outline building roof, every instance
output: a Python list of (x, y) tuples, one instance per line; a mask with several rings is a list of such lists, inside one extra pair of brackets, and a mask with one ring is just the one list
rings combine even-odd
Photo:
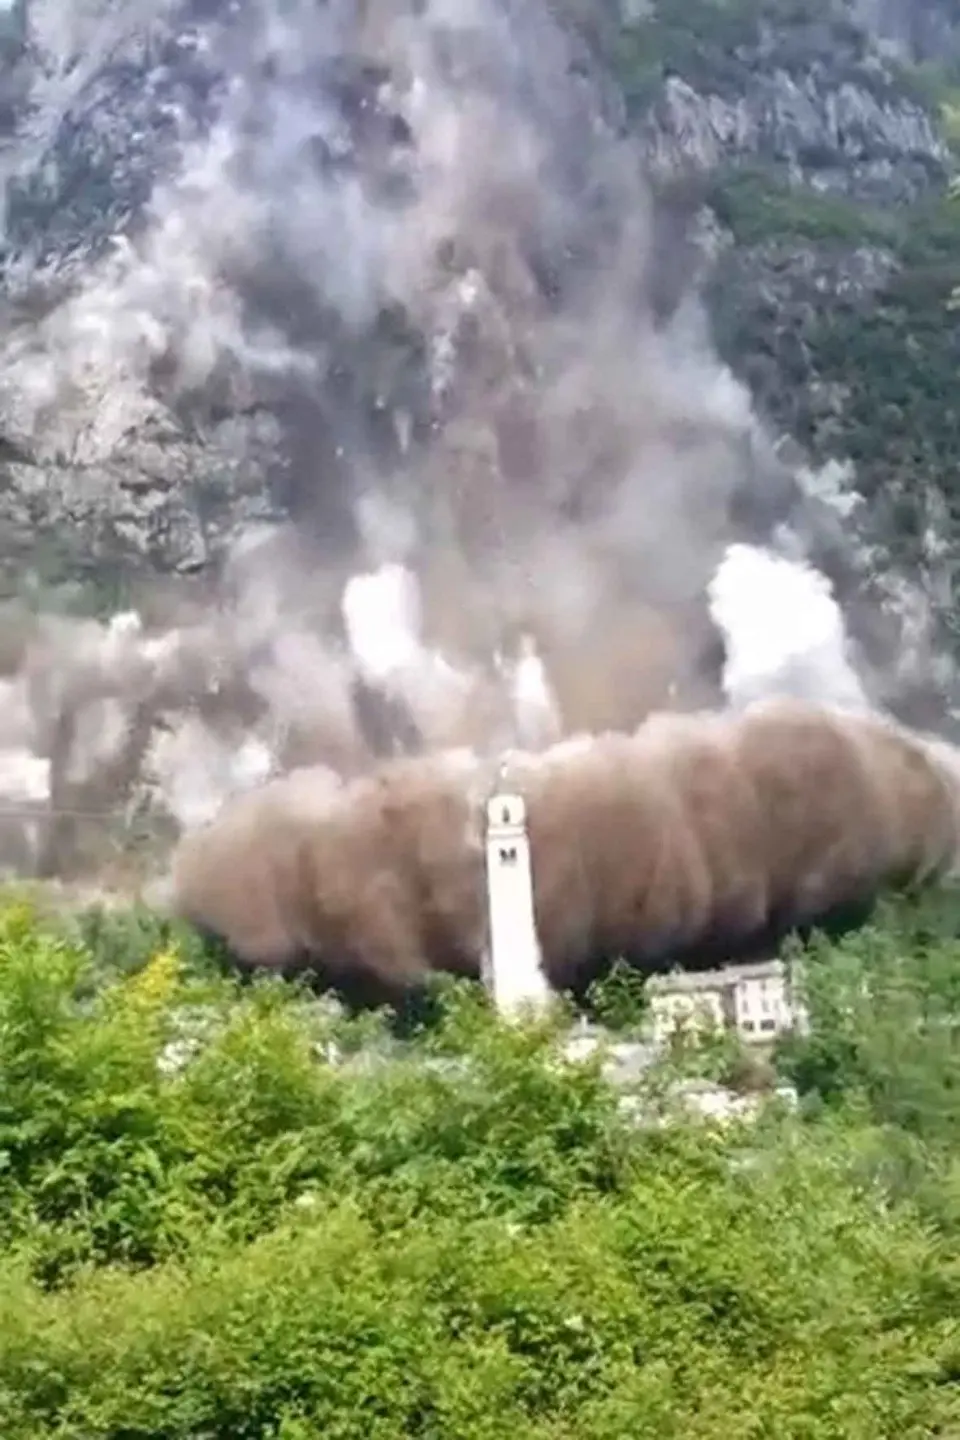
[(698, 971), (675, 971), (671, 973), (651, 976), (646, 984), (650, 994), (696, 993), (708, 990), (725, 990), (744, 980), (786, 979), (786, 969), (781, 960), (772, 960), (743, 964), (733, 964), (717, 969)]

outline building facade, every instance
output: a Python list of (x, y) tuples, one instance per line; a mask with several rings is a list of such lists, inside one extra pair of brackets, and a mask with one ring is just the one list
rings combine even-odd
[(785, 1033), (806, 1027), (806, 1013), (797, 992), (797, 978), (782, 961), (773, 960), (698, 972), (679, 972), (651, 978), (647, 987), (650, 1003), (653, 1038), (659, 1044), (666, 1042), (678, 1027), (701, 1029), (733, 1029), (748, 1043), (768, 1043)]

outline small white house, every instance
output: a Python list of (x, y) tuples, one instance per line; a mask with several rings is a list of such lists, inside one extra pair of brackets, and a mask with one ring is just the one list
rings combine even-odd
[(695, 988), (683, 986), (665, 988), (652, 998), (653, 1038), (656, 1043), (665, 1043), (677, 1029), (707, 1031), (725, 1028), (728, 1023), (727, 1005), (723, 986), (706, 984)]
[(768, 1043), (787, 1031), (806, 1027), (806, 1014), (795, 993), (789, 970), (779, 959), (700, 972), (676, 972), (670, 975), (653, 977), (648, 984), (655, 1041), (663, 1043), (680, 1023), (688, 1023), (699, 1015), (718, 1028), (735, 1028), (746, 1042)]
[(776, 968), (763, 966), (750, 969), (738, 976), (733, 986), (734, 1024), (745, 1039), (773, 1038), (777, 1035), (792, 1028), (794, 1024), (794, 1008), (792, 1004), (787, 977), (781, 965)]

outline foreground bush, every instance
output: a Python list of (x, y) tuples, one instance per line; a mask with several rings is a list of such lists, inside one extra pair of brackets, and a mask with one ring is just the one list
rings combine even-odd
[(886, 908), (874, 923), (837, 945), (816, 941), (802, 958), (804, 982), (812, 1023), (812, 1035), (784, 1047), (783, 1064), (803, 1091), (817, 1093), (830, 1104), (845, 1103), (858, 1096), (878, 1121), (902, 1128), (928, 1140), (960, 1145), (960, 976), (960, 903), (953, 892), (933, 895), (921, 907)]
[(527, 1436), (838, 1437), (926, 1437), (960, 1416), (950, 1385), (957, 1361), (954, 1323), (960, 1287), (943, 1272), (937, 1246), (908, 1215), (887, 1215), (877, 1198), (854, 1194), (836, 1160), (803, 1147), (756, 1171), (732, 1169), (725, 1144), (679, 1132), (650, 1150), (618, 1196), (585, 1196), (545, 1224), (512, 1224), (499, 1216), (453, 1217), (428, 1210), (386, 1234), (354, 1196), (318, 1199), (311, 1210), (251, 1244), (227, 1243), (214, 1233), (189, 1263), (168, 1263), (145, 1274), (89, 1273), (61, 1294), (42, 1295), (28, 1279), (7, 1271), (0, 1295), (0, 1388), (9, 1440), (48, 1434), (113, 1437), (408, 1436)]
[[(176, 954), (160, 953), (142, 971), (103, 982), (90, 994), (94, 959), (81, 947), (36, 929), (25, 912), (12, 911), (0, 926), (0, 1241), (27, 1255), (36, 1278), (55, 1284), (77, 1263), (149, 1264), (190, 1250), (209, 1227), (230, 1238), (249, 1238), (276, 1222), (304, 1194), (340, 1197), (355, 1191), (382, 1228), (401, 1223), (425, 1205), (454, 1214), (507, 1213), (522, 1219), (550, 1217), (581, 1194), (617, 1186), (625, 1127), (597, 1067), (551, 1064), (553, 1027), (502, 1033), (473, 994), (451, 1000), (447, 1021), (415, 1053), (390, 1059), (385, 1026), (340, 1021), (292, 988), (272, 980), (244, 990), (225, 980), (183, 977)], [(352, 1065), (332, 1065), (323, 1058), (332, 1046), (354, 1050), (367, 1043)], [(459, 1058), (467, 1049), (472, 1059), (468, 1074)]]
[(560, 1018), (518, 1030), (500, 1027), (474, 992), (451, 987), (437, 1028), (398, 1048), (378, 1020), (348, 1024), (296, 989), (273, 982), (242, 989), (166, 948), (135, 969), (78, 938), (49, 931), (18, 907), (0, 916), (0, 1437), (62, 1436), (83, 1440), (230, 1440), (380, 1437), (480, 1440), (507, 1432), (534, 1440), (612, 1440), (616, 1437), (774, 1437), (778, 1440), (917, 1440), (958, 1427), (960, 1281), (949, 1226), (933, 1224), (876, 1160), (883, 1117), (841, 1104), (808, 1121), (770, 1111), (755, 1128), (628, 1124), (596, 1064), (565, 1064), (555, 1044)]

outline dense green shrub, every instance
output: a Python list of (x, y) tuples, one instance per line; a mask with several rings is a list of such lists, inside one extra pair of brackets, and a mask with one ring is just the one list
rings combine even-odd
[(682, 1133), (659, 1147), (622, 1197), (585, 1201), (543, 1227), (507, 1227), (502, 1218), (422, 1216), (386, 1237), (347, 1198), (319, 1215), (286, 1224), (250, 1247), (211, 1250), (189, 1268), (166, 1266), (146, 1276), (107, 1274), (86, 1277), (72, 1292), (46, 1298), (11, 1272), (0, 1296), (0, 1393), (10, 1397), (4, 1435), (252, 1437), (268, 1435), (492, 1437), (505, 1429), (524, 1436), (861, 1437), (927, 1436), (959, 1414), (947, 1387), (952, 1327), (942, 1319), (957, 1286), (935, 1287), (936, 1246), (914, 1225), (853, 1194), (831, 1166), (806, 1149), (758, 1173), (732, 1173), (724, 1143)]
[[(257, 1234), (305, 1191), (341, 1196), (358, 1185), (380, 1225), (406, 1218), (428, 1202), (452, 1213), (511, 1212), (522, 1218), (554, 1214), (586, 1189), (615, 1187), (618, 1170), (616, 1104), (595, 1066), (556, 1068), (544, 1063), (552, 1042), (550, 1027), (502, 1035), (478, 996), (454, 994), (445, 1023), (413, 1054), (390, 1059), (385, 1025), (343, 1021), (295, 988), (270, 980), (242, 989), (229, 980), (184, 974), (174, 952), (161, 953), (144, 969), (99, 980), (96, 959), (78, 943), (36, 930), (26, 912), (11, 911), (0, 930), (0, 1239), (27, 1252), (35, 1274), (49, 1283), (84, 1261), (148, 1264), (184, 1249), (209, 1224), (231, 1237)], [(362, 1038), (372, 1059), (344, 1067), (324, 1062), (326, 1047), (356, 1048)], [(465, 1076), (458, 1058), (469, 1048), (472, 1068)]]
[[(955, 1077), (950, 1022), (958, 991), (950, 918), (893, 920), (833, 951), (814, 946), (808, 972), (815, 1031), (781, 1059), (822, 1108), (797, 1116), (771, 1108), (755, 1126), (631, 1123), (602, 1076), (600, 1059), (570, 1064), (556, 1047), (565, 1014), (517, 1028), (500, 1026), (479, 994), (454, 984), (442, 994), (440, 1023), (398, 1046), (380, 1017), (348, 1022), (308, 993), (273, 981), (240, 988), (195, 957), (181, 958), (161, 926), (149, 958), (147, 916), (57, 930), (10, 906), (0, 916), (0, 1427), (4, 1440), (53, 1435), (86, 1440), (245, 1440), (249, 1437), (490, 1437), (506, 1428), (531, 1440), (652, 1436), (847, 1440), (929, 1436), (959, 1425), (957, 1315), (955, 1121), (944, 1102)], [(606, 1002), (634, 1027), (640, 999), (623, 975)], [(894, 1023), (903, 990), (930, 1033)], [(117, 951), (125, 922), (136, 964)]]
[(811, 1031), (780, 1046), (779, 1067), (798, 1087), (810, 1116), (832, 1114), (854, 1140), (858, 1156), (853, 1169), (868, 1183), (881, 1186), (893, 1203), (908, 1197), (927, 1220), (956, 1242), (960, 1231), (960, 917), (957, 891), (947, 890), (915, 905), (884, 909), (875, 924), (837, 946), (815, 943), (802, 959), (811, 1020)]
[(811, 1015), (811, 1034), (787, 1042), (780, 1061), (803, 1092), (815, 1092), (829, 1103), (862, 1100), (878, 1123), (896, 1126), (931, 1141), (960, 1145), (960, 915), (955, 894), (946, 891), (916, 907), (884, 908), (874, 924), (833, 946), (820, 938), (803, 957), (804, 986)]

